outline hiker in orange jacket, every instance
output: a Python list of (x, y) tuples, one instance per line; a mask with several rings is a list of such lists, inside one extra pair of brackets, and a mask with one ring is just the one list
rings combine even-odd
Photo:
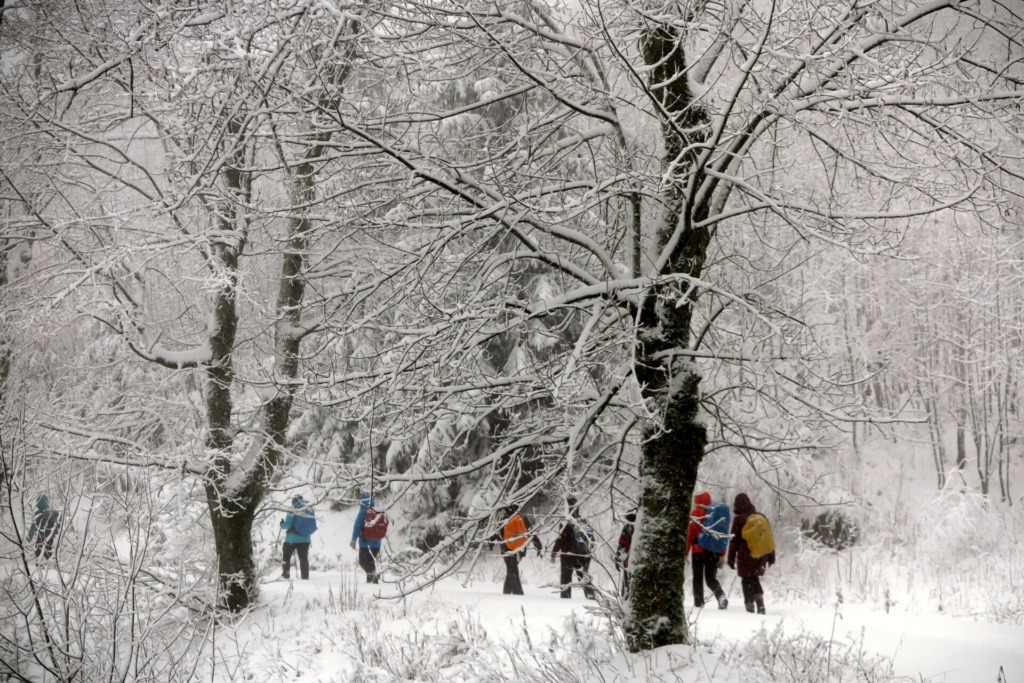
[(529, 535), (531, 527), (530, 521), (520, 510), (518, 505), (508, 505), (500, 511), (506, 520), (501, 530), (492, 537), (493, 541), (500, 544), (500, 550), (506, 566), (506, 575), (503, 586), (503, 594), (524, 595), (518, 565), (521, 558), (526, 556), (528, 543), (532, 543), (540, 557), (543, 547), (538, 537)]

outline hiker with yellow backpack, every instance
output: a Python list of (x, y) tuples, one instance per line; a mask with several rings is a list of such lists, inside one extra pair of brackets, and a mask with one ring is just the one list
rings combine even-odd
[(539, 557), (544, 547), (538, 537), (529, 535), (531, 524), (526, 516), (520, 512), (518, 505), (509, 505), (502, 509), (501, 513), (506, 521), (499, 532), (492, 537), (492, 541), (498, 543), (506, 566), (506, 575), (503, 587), (503, 594), (524, 595), (518, 566), (520, 559), (526, 556), (528, 543), (533, 543)]
[(727, 557), (728, 566), (736, 570), (741, 582), (746, 611), (764, 614), (765, 610), (763, 589), (760, 580), (767, 567), (775, 563), (775, 544), (769, 521), (765, 516), (757, 511), (747, 494), (739, 492), (734, 501), (730, 544)]

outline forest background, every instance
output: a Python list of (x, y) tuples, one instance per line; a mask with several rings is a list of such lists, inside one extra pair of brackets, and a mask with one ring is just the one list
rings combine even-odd
[[(519, 502), (550, 532), (570, 491), (610, 530), (626, 511), (639, 507), (632, 597), (619, 614), (626, 649), (636, 652), (688, 641), (681, 539), (694, 489), (751, 490), (784, 529), (835, 511), (863, 529), (893, 528), (897, 519), (878, 519), (861, 475), (867, 438), (923, 439), (939, 493), (960, 496), (948, 509), (1000, 513), (1019, 503), (1021, 300), (1022, 18), (1015, 3), (899, 0), (843, 3), (796, 0), (553, 2), (31, 2), (0, 5), (2, 141), (0, 168), (4, 531), (14, 569), (5, 580), (14, 615), (3, 661), (29, 660), (64, 677), (86, 655), (93, 605), (71, 618), (72, 580), (42, 601), (24, 539), (35, 494), (48, 491), (76, 523), (64, 538), (77, 570), (134, 597), (144, 576), (201, 612), (245, 613), (260, 597), (255, 531), (296, 490), (341, 508), (368, 488), (404, 520), (411, 551), (394, 568), (407, 591), (457, 570), (499, 523), (502, 506)], [(105, 610), (105, 629), (132, 631), (162, 611)]]

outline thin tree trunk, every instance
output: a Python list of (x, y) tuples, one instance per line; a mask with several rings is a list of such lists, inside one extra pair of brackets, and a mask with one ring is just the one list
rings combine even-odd
[[(10, 372), (11, 352), (11, 338), (10, 331), (4, 326), (0, 331), (0, 415), (5, 412), (7, 395), (6, 388)], [(7, 288), (8, 274), (8, 256), (11, 243), (10, 239), (1, 239), (0, 244), (0, 296), (4, 297), (2, 301), (7, 301), (5, 293)], [(2, 0), (0, 0), (0, 6), (2, 6)]]
[[(264, 440), (253, 460), (244, 464), (245, 469), (233, 473), (226, 455), (233, 444), (230, 391), (234, 376), (230, 361), (237, 325), (236, 292), (239, 243), (233, 253), (227, 245), (218, 253), (230, 279), (220, 293), (215, 313), (219, 328), (211, 341), (213, 361), (208, 369), (208, 447), (217, 451), (214, 472), (205, 486), (218, 557), (222, 603), (232, 612), (247, 608), (257, 596), (258, 580), (251, 539), (253, 520), (283, 454), (299, 368), (299, 352), (303, 335), (301, 316), (306, 284), (304, 271), (312, 222), (304, 215), (290, 219), (287, 251), (283, 254), (276, 307), (274, 377), (282, 382), (276, 394), (261, 407)], [(291, 169), (282, 149), (278, 147), (296, 207), (308, 207), (316, 197), (316, 160), (321, 158), (331, 133), (315, 134), (300, 163)], [(340, 89), (351, 71), (352, 42), (344, 49), (344, 58), (332, 55), (327, 78), (339, 91), (322, 95), (317, 104), (327, 110), (337, 107)], [(238, 169), (245, 168), (244, 149), (240, 147), (232, 164), (222, 174), (230, 192), (241, 198), (251, 194), (251, 176)], [(244, 221), (235, 217), (236, 206), (246, 206), (244, 201), (227, 203), (223, 210), (221, 226), (227, 235), (245, 234)], [(339, 33), (338, 42), (356, 33), (358, 26), (352, 19), (345, 23), (348, 33)], [(241, 132), (235, 127), (230, 128), (233, 135)]]

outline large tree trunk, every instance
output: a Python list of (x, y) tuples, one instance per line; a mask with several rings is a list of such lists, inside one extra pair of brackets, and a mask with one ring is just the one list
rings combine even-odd
[[(682, 281), (651, 288), (639, 316), (639, 347), (635, 371), (652, 414), (661, 416), (661, 423), (646, 427), (640, 471), (641, 491), (637, 533), (631, 553), (631, 607), (625, 626), (628, 647), (634, 652), (688, 641), (684, 604), (685, 541), (692, 495), (707, 439), (705, 428), (698, 419), (701, 377), (695, 363), (686, 355), (691, 339), (690, 326), (697, 294)], [(689, 192), (698, 179), (696, 143), (702, 142), (708, 119), (705, 111), (694, 103), (686, 79), (686, 62), (678, 31), (664, 26), (649, 33), (643, 44), (645, 62), (650, 66), (649, 84), (669, 118), (662, 123), (665, 150), (662, 218), (656, 236), (660, 253), (678, 237), (661, 275), (680, 274), (697, 278), (702, 271), (711, 234), (708, 229), (696, 226), (708, 209), (690, 204)]]
[[(251, 537), (251, 527), (255, 507), (251, 502), (229, 496), (224, 486), (231, 471), (230, 455), (234, 442), (234, 431), (232, 425), (233, 402), (231, 393), (234, 376), (232, 356), (234, 350), (238, 321), (236, 294), (239, 248), (237, 244), (212, 244), (211, 253), (215, 268), (221, 271), (226, 280), (217, 293), (213, 314), (216, 327), (210, 335), (211, 359), (206, 368), (207, 449), (212, 453), (212, 468), (204, 486), (214, 537), (215, 549), (218, 559), (219, 588), (222, 605), (232, 611), (244, 609), (254, 596), (256, 582)], [(235, 228), (231, 216), (221, 218), (226, 235)], [(233, 190), (239, 190), (240, 181), (234, 174), (226, 173)]]
[(210, 499), (210, 494), (216, 495), (215, 487), (207, 486), (207, 493), (218, 563), (220, 604), (229, 611), (236, 612), (246, 609), (256, 597), (257, 579), (252, 540), (252, 527), (255, 510), (259, 500), (242, 500), (237, 497), (231, 500)]

